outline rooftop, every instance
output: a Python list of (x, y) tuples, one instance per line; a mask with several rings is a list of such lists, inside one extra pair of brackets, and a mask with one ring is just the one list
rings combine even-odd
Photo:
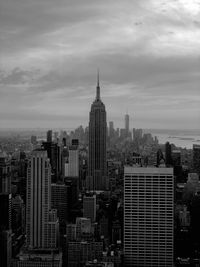
[(173, 175), (173, 168), (159, 167), (160, 168), (154, 167), (137, 167), (125, 166), (124, 171), (125, 174), (134, 174), (132, 173), (137, 174), (166, 174)]

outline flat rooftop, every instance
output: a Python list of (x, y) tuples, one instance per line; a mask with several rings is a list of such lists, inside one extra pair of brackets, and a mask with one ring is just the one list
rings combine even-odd
[(166, 174), (173, 175), (173, 168), (161, 167), (139, 167), (125, 166), (124, 168), (124, 172), (125, 176), (127, 174)]

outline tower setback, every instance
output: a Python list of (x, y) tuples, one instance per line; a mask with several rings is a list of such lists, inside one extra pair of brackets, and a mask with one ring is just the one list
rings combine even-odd
[(86, 186), (88, 190), (106, 190), (107, 186), (106, 185), (107, 170), (106, 153), (106, 133), (107, 129), (106, 114), (105, 106), (100, 97), (99, 74), (98, 75), (96, 91), (96, 98), (91, 106), (91, 110), (89, 116), (89, 167), (88, 176), (86, 182)]

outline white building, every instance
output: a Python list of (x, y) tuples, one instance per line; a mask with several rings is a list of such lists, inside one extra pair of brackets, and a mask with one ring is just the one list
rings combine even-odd
[(125, 266), (147, 267), (173, 267), (173, 250), (174, 236), (173, 238), (174, 224), (173, 220), (174, 214), (174, 187), (173, 168), (159, 168), (149, 167), (145, 168), (139, 167), (125, 167), (124, 174), (124, 254)]
[[(51, 248), (56, 247), (57, 241), (52, 239), (54, 235), (55, 239), (58, 227), (58, 219), (52, 215), (57, 213), (51, 210), (51, 167), (49, 161), (47, 157), (47, 152), (40, 149), (33, 151), (28, 163), (27, 178), (27, 196), (26, 219), (26, 226), (27, 242), (27, 246), (31, 249), (38, 248)], [(52, 236), (48, 233), (53, 233), (53, 236)]]
[(79, 155), (78, 146), (74, 145), (73, 145), (69, 147), (69, 157), (68, 172), (68, 176), (71, 177), (79, 177)]

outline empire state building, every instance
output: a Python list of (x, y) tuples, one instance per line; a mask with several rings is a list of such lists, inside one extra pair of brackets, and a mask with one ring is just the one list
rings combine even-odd
[(99, 75), (98, 73), (97, 81), (96, 94), (96, 98), (91, 106), (91, 110), (89, 116), (89, 167), (88, 176), (86, 180), (86, 186), (88, 190), (107, 190), (107, 172), (106, 149), (106, 134), (107, 130), (106, 113), (105, 106), (100, 97)]

